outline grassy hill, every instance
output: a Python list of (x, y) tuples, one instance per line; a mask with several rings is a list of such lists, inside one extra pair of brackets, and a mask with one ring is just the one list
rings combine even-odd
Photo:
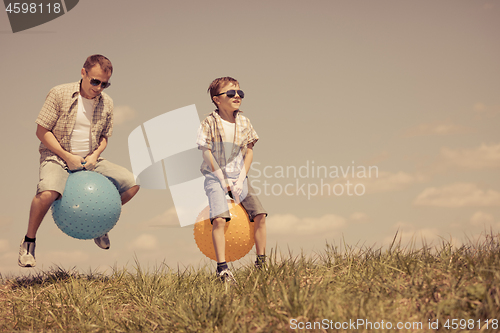
[(456, 248), (445, 242), (436, 247), (409, 248), (394, 243), (388, 250), (346, 247), (339, 248), (327, 244), (324, 252), (314, 257), (271, 255), (266, 270), (258, 271), (251, 267), (244, 267), (234, 270), (238, 286), (226, 285), (215, 279), (213, 271), (207, 267), (199, 269), (174, 270), (164, 266), (152, 271), (145, 271), (137, 266), (134, 273), (116, 270), (111, 275), (85, 274), (58, 268), (30, 277), (2, 279), (0, 283), (0, 332), (22, 331), (107, 332), (113, 331), (156, 332), (290, 332), (299, 331), (316, 332), (339, 331), (374, 332), (426, 332), (438, 330), (444, 332), (473, 331), (500, 332), (500, 235), (485, 235), (480, 241)]

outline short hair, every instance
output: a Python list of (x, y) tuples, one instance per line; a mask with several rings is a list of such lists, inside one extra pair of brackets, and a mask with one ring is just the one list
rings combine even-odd
[(207, 92), (209, 92), (212, 103), (213, 103), (217, 106), (213, 100), (213, 97), (220, 93), (220, 88), (224, 85), (229, 84), (227, 83), (232, 83), (235, 85), (239, 85), (239, 82), (235, 79), (231, 77), (222, 77), (214, 80), (213, 80), (208, 89)]
[(96, 64), (99, 64), (102, 70), (106, 73), (111, 73), (111, 75), (113, 71), (113, 67), (110, 60), (104, 56), (99, 54), (95, 54), (88, 57), (85, 62), (83, 66), (83, 67), (86, 71), (90, 71)]

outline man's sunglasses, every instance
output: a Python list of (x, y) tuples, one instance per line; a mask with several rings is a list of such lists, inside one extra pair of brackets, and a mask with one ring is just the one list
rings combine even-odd
[[(109, 82), (103, 82), (97, 79), (93, 78), (90, 79), (90, 83), (92, 86), (96, 86), (101, 85), (102, 90), (103, 89), (107, 88), (112, 84)], [(87, 75), (88, 77), (88, 73), (87, 71)]]
[(244, 98), (244, 92), (241, 90), (228, 90), (228, 91), (220, 93), (214, 96), (219, 96), (223, 94), (226, 94), (227, 97), (232, 98), (236, 96), (236, 92), (240, 98)]

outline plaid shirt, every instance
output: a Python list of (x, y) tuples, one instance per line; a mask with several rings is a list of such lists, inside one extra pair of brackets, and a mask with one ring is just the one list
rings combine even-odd
[[(201, 124), (198, 133), (197, 141), (198, 149), (206, 148), (210, 150), (221, 169), (225, 171), (226, 163), (224, 144), (224, 131), (221, 119), (218, 113), (218, 110), (214, 110)], [(233, 160), (241, 152), (243, 159), (246, 155), (247, 149), (247, 145), (257, 142), (259, 138), (252, 126), (249, 119), (240, 114), (242, 111), (235, 111), (235, 122), (236, 120), (235, 135), (233, 148), (229, 160)], [(204, 174), (213, 172), (209, 166), (204, 160), (199, 170)]]
[[(47, 96), (44, 104), (36, 120), (37, 124), (52, 132), (59, 143), (64, 150), (71, 152), (71, 136), (75, 125), (78, 108), (78, 96), (80, 92), (80, 82), (59, 85), (51, 89)], [(94, 98), (94, 111), (91, 126), (91, 153), (98, 148), (99, 140), (102, 136), (107, 137), (111, 136), (113, 124), (113, 101), (107, 94), (103, 93)], [(46, 147), (42, 142), (39, 147), (40, 155), (40, 163), (46, 160), (53, 160), (66, 167), (65, 161)]]

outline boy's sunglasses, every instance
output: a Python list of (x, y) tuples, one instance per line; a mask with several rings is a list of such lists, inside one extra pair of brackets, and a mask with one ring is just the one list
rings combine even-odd
[[(110, 82), (103, 82), (99, 80), (94, 78), (90, 78), (90, 83), (92, 86), (96, 86), (101, 85), (102, 89), (108, 88), (111, 84)], [(88, 77), (88, 73), (87, 71), (87, 75)]]
[(228, 91), (220, 93), (214, 96), (219, 96), (223, 94), (226, 94), (227, 97), (232, 98), (236, 96), (236, 92), (240, 98), (244, 98), (244, 92), (241, 90), (228, 90)]

